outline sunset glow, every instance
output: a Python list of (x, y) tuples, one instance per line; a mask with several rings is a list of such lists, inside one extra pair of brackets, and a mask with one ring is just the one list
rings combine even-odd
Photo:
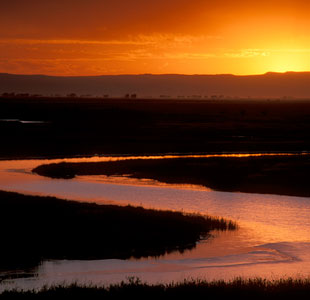
[(271, 71), (279, 72), (294, 71), (310, 71), (310, 41), (308, 36), (310, 3), (305, 0), (246, 1), (236, 0), (205, 1), (199, 0), (188, 1), (178, 0), (162, 1), (86, 0), (40, 0), (13, 0), (1, 4), (0, 17), (0, 72), (27, 74), (72, 75), (129, 74), (154, 73), (210, 74), (231, 73), (239, 75), (248, 74), (259, 74)]

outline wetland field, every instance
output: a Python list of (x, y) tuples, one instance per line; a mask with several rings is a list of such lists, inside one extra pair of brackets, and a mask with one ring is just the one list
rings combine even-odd
[(310, 162), (310, 100), (242, 99), (193, 100), (151, 99), (47, 98), (0, 97), (0, 130), (1, 134), (0, 161), (0, 207), (2, 238), (0, 268), (0, 298), (18, 297), (22, 299), (48, 296), (86, 294), (94, 297), (128, 295), (176, 295), (195, 292), (199, 295), (228, 296), (271, 298), (308, 297), (310, 269), (310, 200), (310, 187), (308, 183)]

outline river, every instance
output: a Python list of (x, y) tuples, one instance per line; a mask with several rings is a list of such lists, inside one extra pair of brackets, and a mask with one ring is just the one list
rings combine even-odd
[[(124, 177), (82, 176), (71, 179), (50, 179), (33, 174), (31, 170), (40, 164), (67, 161), (72, 162), (103, 161), (138, 158), (136, 157), (97, 157), (48, 160), (20, 160), (0, 161), (0, 189), (28, 194), (56, 196), (60, 198), (99, 203), (109, 203), (123, 205), (140, 205), (147, 208), (167, 209), (220, 216), (237, 221), (240, 228), (232, 232), (213, 232), (211, 238), (198, 244), (194, 250), (169, 254), (156, 258), (121, 260), (116, 259), (87, 261), (72, 261), (67, 260), (45, 261), (33, 270), (2, 271), (0, 276), (12, 275), (12, 279), (2, 281), (0, 289), (18, 288), (31, 289), (53, 284), (76, 282), (84, 283), (105, 284), (115, 283), (133, 276), (150, 283), (164, 283), (193, 278), (198, 278), (210, 280), (219, 279), (229, 280), (240, 276), (248, 278), (258, 276), (271, 279), (290, 277), (310, 277), (310, 198), (262, 194), (233, 193), (213, 191), (202, 186), (165, 184), (150, 180), (137, 180)], [(163, 155), (152, 159), (166, 159)], [(166, 156), (169, 158), (178, 156)]]

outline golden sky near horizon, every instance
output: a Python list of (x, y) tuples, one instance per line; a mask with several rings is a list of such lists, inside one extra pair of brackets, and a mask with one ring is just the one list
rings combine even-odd
[(203, 0), (47, 0), (11, 0), (0, 2), (0, 72), (26, 74), (71, 75), (132, 74), (154, 73), (210, 74), (229, 73), (241, 75), (246, 74), (260, 74), (270, 71), (280, 72), (291, 71), (310, 71), (310, 0), (262, 0), (258, 1), (224, 0), (211, 1)]

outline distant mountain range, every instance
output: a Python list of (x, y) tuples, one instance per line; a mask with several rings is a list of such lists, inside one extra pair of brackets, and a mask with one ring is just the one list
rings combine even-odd
[(177, 75), (173, 74), (163, 75), (153, 75), (149, 74), (139, 75), (116, 75), (94, 76), (68, 77), (37, 75), (24, 75), (0, 74), (0, 94), (5, 93), (24, 93), (46, 95), (66, 95), (70, 94), (96, 96), (122, 97), (126, 95), (137, 95), (137, 97), (171, 97), (176, 98), (189, 97), (198, 98), (211, 97), (215, 98), (224, 97), (257, 97), (261, 98), (276, 97), (310, 98), (310, 72), (289, 72), (285, 73), (268, 73), (261, 75), (240, 76), (230, 75)]

